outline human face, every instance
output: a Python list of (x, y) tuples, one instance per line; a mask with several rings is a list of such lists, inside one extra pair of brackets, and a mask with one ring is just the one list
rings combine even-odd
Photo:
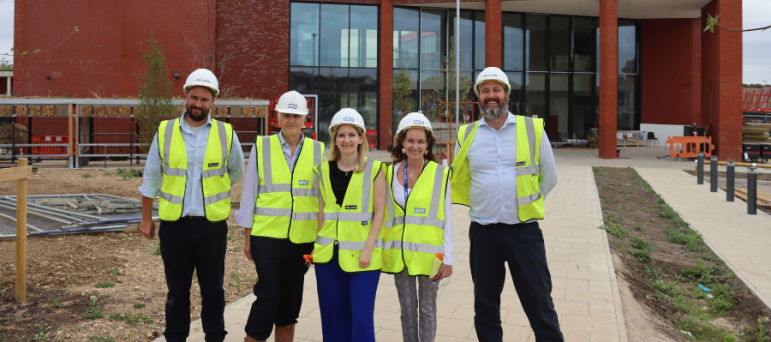
[(297, 114), (281, 113), (279, 116), (279, 121), (280, 127), (285, 138), (292, 137), (299, 135), (304, 123), (306, 116)]
[(339, 149), (342, 155), (347, 155), (356, 154), (358, 151), (358, 147), (363, 141), (363, 136), (359, 134), (358, 130), (354, 126), (348, 125), (341, 125), (337, 130), (335, 137), (335, 144)]
[(486, 120), (493, 120), (501, 117), (508, 113), (508, 97), (504, 87), (496, 81), (488, 81), (479, 86), (479, 97), (480, 109)]
[(407, 130), (403, 143), (405, 153), (408, 159), (412, 161), (422, 161), (428, 147), (428, 139), (426, 131), (420, 128), (412, 128)]
[(204, 87), (197, 86), (188, 90), (186, 102), (186, 110), (189, 118), (194, 121), (198, 122), (206, 120), (212, 106), (215, 100), (211, 90)]

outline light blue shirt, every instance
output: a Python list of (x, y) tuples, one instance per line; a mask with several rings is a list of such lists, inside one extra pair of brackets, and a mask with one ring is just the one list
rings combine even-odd
[[(483, 117), (480, 121), (479, 126), (468, 152), (469, 171), (471, 179), (469, 192), (470, 208), (469, 215), (472, 221), (485, 225), (498, 223), (511, 224), (521, 223), (518, 217), (517, 195), (516, 138), (516, 117), (509, 112), (504, 124), (498, 132), (487, 124)], [(558, 179), (552, 148), (544, 130), (539, 151), (539, 179), (543, 192), (544, 197), (556, 186)], [(456, 142), (456, 155), (461, 148)]]
[[(182, 217), (189, 216), (205, 216), (204, 205), (204, 199), (202, 187), (202, 169), (210, 131), (212, 126), (210, 117), (207, 117), (207, 121), (199, 130), (197, 134), (193, 134), (191, 128), (184, 119), (185, 114), (179, 119), (181, 131), (187, 153), (187, 157), (186, 185), (183, 204)], [(143, 197), (156, 198), (160, 190), (162, 182), (162, 163), (159, 152), (157, 133), (147, 156), (143, 178), (143, 183), (139, 190)], [(233, 133), (230, 154), (228, 161), (228, 173), (230, 177), (231, 185), (236, 183), (244, 177), (244, 155), (235, 131)]]
[[(247, 166), (247, 172), (245, 177), (242, 191), (241, 202), (239, 208), (234, 214), (237, 224), (242, 227), (251, 229), (253, 226), (254, 216), (254, 212), (256, 205), (256, 200), (259, 193), (258, 188), (260, 181), (260, 177), (257, 165), (257, 153), (255, 144), (250, 153), (249, 163)], [(300, 142), (293, 155), (289, 143), (284, 139), (282, 131), (278, 135), (285, 159), (292, 173), (298, 157), (304, 140), (304, 133), (300, 133)]]

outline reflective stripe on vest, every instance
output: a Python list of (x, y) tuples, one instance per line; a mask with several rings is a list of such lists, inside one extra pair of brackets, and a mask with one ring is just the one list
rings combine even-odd
[[(524, 165), (517, 166), (517, 197), (518, 217), (521, 222), (543, 219), (544, 215), (543, 192), (538, 179), (539, 170), (538, 161), (541, 139), (543, 132), (543, 120), (516, 115), (516, 159), (520, 165), (524, 161)], [(460, 149), (453, 162), (452, 191), (452, 198), (454, 203), (470, 206), (469, 194), (470, 180), (470, 175), (468, 167), (468, 153), (479, 126), (479, 120), (471, 126), (471, 124), (460, 127), (458, 134)]]
[[(451, 175), (452, 170), (434, 162), (429, 162), (419, 175), (406, 203), (404, 208), (395, 203), (392, 196), (389, 200), (396, 209), (393, 218), (386, 223), (385, 243), (383, 249), (383, 272), (397, 273), (402, 271), (406, 265), (410, 275), (429, 275), (436, 254), (444, 251), (443, 230), (445, 221), (444, 202), (446, 195), (447, 181)], [(387, 177), (390, 186), (396, 180), (394, 164), (387, 169)], [(418, 208), (425, 204), (429, 204), (429, 208)]]
[(292, 243), (309, 243), (315, 240), (318, 227), (318, 216), (319, 178), (313, 171), (314, 166), (320, 164), (323, 160), (324, 144), (306, 137), (299, 152), (294, 169), (290, 172), (278, 135), (257, 137), (256, 143), (258, 170), (260, 181), (258, 185), (258, 195), (255, 204), (254, 221), (252, 231), (252, 236), (259, 236), (277, 238), (289, 238)]
[[(202, 170), (202, 187), (205, 213), (208, 220), (214, 222), (226, 220), (229, 216), (231, 208), (230, 199), (231, 182), (227, 169), (233, 133), (232, 125), (212, 119), (212, 123), (209, 135)], [(163, 180), (159, 196), (159, 214), (162, 221), (175, 221), (179, 219), (182, 213), (187, 173), (187, 153), (180, 127), (180, 118), (162, 122), (158, 130), (158, 137), (159, 151), (162, 161), (162, 170)]]
[[(381, 269), (384, 232), (381, 228), (372, 251), (370, 266), (366, 268), (359, 268), (358, 263), (361, 252), (364, 248), (371, 229), (374, 216), (373, 189), (374, 181), (383, 164), (371, 159), (366, 161), (366, 169), (360, 173), (354, 172), (347, 188), (342, 207), (338, 205), (330, 183), (329, 172), (329, 162), (322, 163), (314, 169), (320, 179), (321, 195), (325, 202), (323, 224), (316, 238), (313, 254), (314, 263), (325, 263), (330, 261), (334, 252), (334, 246), (337, 242), (340, 267), (347, 272), (355, 272)], [(393, 211), (393, 207), (389, 205), (384, 216), (388, 217), (388, 213)]]

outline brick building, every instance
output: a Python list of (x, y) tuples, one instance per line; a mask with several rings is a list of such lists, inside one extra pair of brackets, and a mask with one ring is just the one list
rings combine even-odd
[[(20, 51), (54, 47), (49, 51), (16, 59), (13, 92), (19, 95), (45, 95), (83, 97), (137, 96), (136, 74), (142, 73), (141, 50), (151, 35), (163, 44), (171, 77), (179, 95), (186, 76), (212, 51), (212, 67), (221, 77), (223, 93), (243, 97), (273, 98), (290, 89), (319, 96), (319, 132), (324, 132), (332, 115), (343, 106), (359, 109), (368, 126), (379, 131), (379, 148), (386, 148), (403, 113), (393, 110), (392, 78), (403, 69), (411, 76), (413, 109), (435, 116), (440, 102), (434, 91), (445, 86), (440, 72), (455, 31), (455, 3), (442, 0), (354, 0), (293, 2), (285, 0), (211, 0), (200, 3), (178, 1), (73, 1), (29, 0), (15, 2), (15, 48)], [(462, 1), (460, 7), (460, 55), (464, 75), (474, 78), (485, 66), (498, 66), (508, 73), (513, 88), (509, 107), (512, 113), (544, 117), (551, 141), (585, 138), (591, 127), (600, 127), (600, 158), (615, 158), (616, 130), (638, 130), (643, 123), (709, 126), (720, 159), (740, 159), (741, 149), (742, 34), (717, 29), (714, 33), (701, 33), (708, 14), (720, 14), (720, 23), (729, 28), (742, 28), (742, 0), (696, 0), (684, 1), (614, 0)], [(78, 32), (63, 40), (77, 26)]]

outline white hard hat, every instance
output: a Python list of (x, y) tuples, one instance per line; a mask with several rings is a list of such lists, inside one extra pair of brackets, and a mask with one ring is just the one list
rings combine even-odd
[(412, 128), (421, 128), (433, 134), (433, 130), (430, 121), (421, 113), (413, 112), (406, 115), (400, 122), (398, 126), (397, 135), (403, 132)]
[(197, 86), (201, 86), (210, 89), (214, 92), (215, 99), (219, 93), (218, 81), (216, 77), (210, 70), (201, 68), (196, 70), (189, 75), (183, 89), (184, 89), (184, 94), (187, 95), (190, 88)]
[(334, 115), (330, 123), (329, 128), (330, 136), (334, 128), (343, 124), (347, 124), (352, 125), (356, 127), (362, 132), (366, 132), (365, 122), (360, 114), (356, 110), (349, 108), (343, 108)]
[(496, 81), (503, 85), (507, 93), (507, 96), (510, 95), (511, 89), (507, 75), (500, 69), (496, 67), (488, 67), (483, 70), (477, 77), (474, 87), (474, 90), (477, 96), (479, 96), (479, 87), (484, 83), (488, 81)]
[(275, 110), (281, 113), (291, 114), (308, 115), (307, 101), (305, 97), (296, 91), (290, 91), (285, 93), (280, 97), (276, 106)]

